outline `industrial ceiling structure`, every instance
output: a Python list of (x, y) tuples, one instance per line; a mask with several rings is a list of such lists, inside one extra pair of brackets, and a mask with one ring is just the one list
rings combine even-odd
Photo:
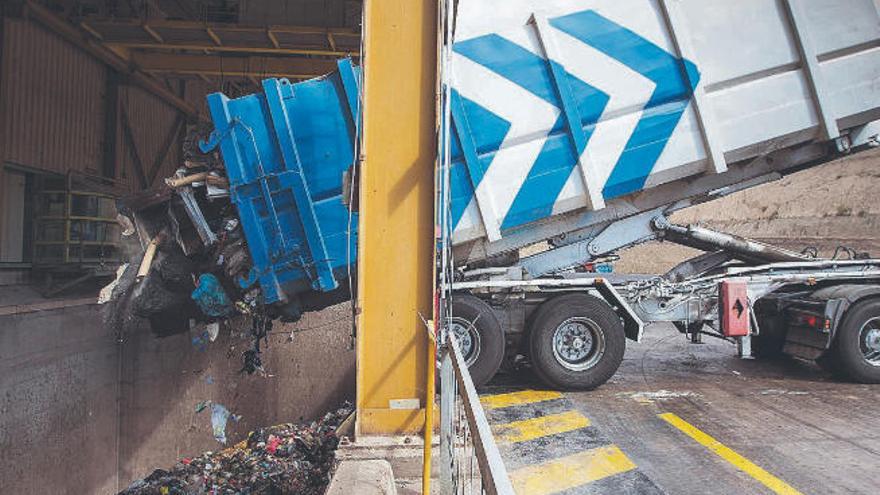
[(335, 60), (342, 57), (359, 57), (361, 0), (322, 0), (306, 2), (258, 0), (221, 1), (152, 0), (36, 1), (28, 0), (22, 3), (22, 14), (38, 22), (130, 78), (132, 82), (160, 97), (185, 113), (195, 115), (195, 108), (176, 94), (171, 84), (173, 80), (198, 78), (230, 93), (253, 91), (262, 78), (283, 77), (295, 81), (320, 76), (333, 70)]

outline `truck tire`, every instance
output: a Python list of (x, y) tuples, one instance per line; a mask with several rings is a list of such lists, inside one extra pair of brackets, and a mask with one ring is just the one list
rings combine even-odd
[(471, 375), (474, 386), (479, 387), (487, 383), (497, 372), (500, 368), (503, 360), (505, 348), (505, 338), (501, 325), (494, 312), (489, 305), (477, 297), (470, 295), (454, 295), (453, 300), (452, 315), (450, 323), (450, 330), (455, 334), (460, 346), (460, 350)]
[(838, 329), (832, 348), (829, 362), (833, 364), (835, 371), (856, 382), (874, 384), (880, 383), (880, 299), (861, 301), (853, 306), (846, 312), (842, 323)]
[(609, 305), (599, 298), (584, 294), (568, 294), (553, 298), (540, 306), (533, 317), (529, 337), (530, 359), (538, 377), (549, 386), (565, 390), (591, 390), (603, 384), (614, 375), (623, 359), (625, 348), (625, 335), (623, 325), (619, 317)]

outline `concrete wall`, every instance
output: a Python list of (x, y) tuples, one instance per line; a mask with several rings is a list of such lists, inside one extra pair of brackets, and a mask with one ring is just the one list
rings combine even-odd
[[(219, 338), (202, 351), (190, 343), (195, 333), (156, 340), (143, 328), (128, 333), (121, 344), (100, 325), (100, 307), (88, 305), (0, 317), (0, 493), (112, 493), (159, 467), (168, 467), (178, 458), (221, 447), (211, 436), (209, 410), (196, 415), (193, 408), (202, 400), (218, 401), (243, 418), (238, 423), (230, 422), (227, 432), (230, 444), (241, 440), (249, 430), (263, 425), (312, 419), (354, 395), (354, 351), (349, 350), (348, 306), (342, 305), (307, 317), (296, 325), (277, 325), (264, 358), (267, 376), (240, 375), (240, 354), (248, 345), (243, 335), (230, 335), (235, 328), (223, 328)], [(290, 330), (303, 329), (290, 340)]]
[(115, 342), (100, 328), (97, 309), (92, 305), (44, 312), (37, 312), (0, 317), (0, 477), (3, 493), (110, 493), (116, 486), (115, 470), (117, 357)]

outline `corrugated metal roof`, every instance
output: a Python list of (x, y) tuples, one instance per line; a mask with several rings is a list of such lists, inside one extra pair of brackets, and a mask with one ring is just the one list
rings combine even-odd
[(43, 28), (24, 20), (6, 19), (3, 32), (2, 102), (4, 125), (5, 160), (17, 164), (62, 173), (72, 169), (97, 173), (101, 168), (104, 127), (104, 94), (107, 68), (88, 55)]

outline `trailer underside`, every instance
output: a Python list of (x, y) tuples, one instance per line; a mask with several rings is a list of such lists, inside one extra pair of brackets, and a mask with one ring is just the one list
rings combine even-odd
[[(662, 214), (650, 220), (654, 229), (670, 241), (704, 250), (705, 254), (683, 262), (662, 276), (615, 276), (566, 269), (552, 277), (530, 278), (524, 266), (482, 268), (459, 272), (460, 280), (452, 284), (464, 313), (453, 329), (477, 370), (475, 380), (485, 382), (501, 367), (513, 369), (519, 361), (529, 361), (546, 384), (563, 389), (592, 389), (610, 379), (622, 359), (624, 343), (616, 344), (617, 333), (632, 341), (640, 341), (647, 325), (670, 322), (693, 343), (701, 343), (705, 335), (735, 344), (739, 358), (772, 357), (783, 354), (814, 361), (855, 381), (880, 383), (880, 260), (846, 249), (847, 259), (823, 259), (696, 226), (674, 226)], [(504, 342), (504, 359), (496, 358), (491, 345)], [(479, 359), (480, 352), (492, 355), (491, 364)], [(606, 365), (608, 359), (618, 363)]]

